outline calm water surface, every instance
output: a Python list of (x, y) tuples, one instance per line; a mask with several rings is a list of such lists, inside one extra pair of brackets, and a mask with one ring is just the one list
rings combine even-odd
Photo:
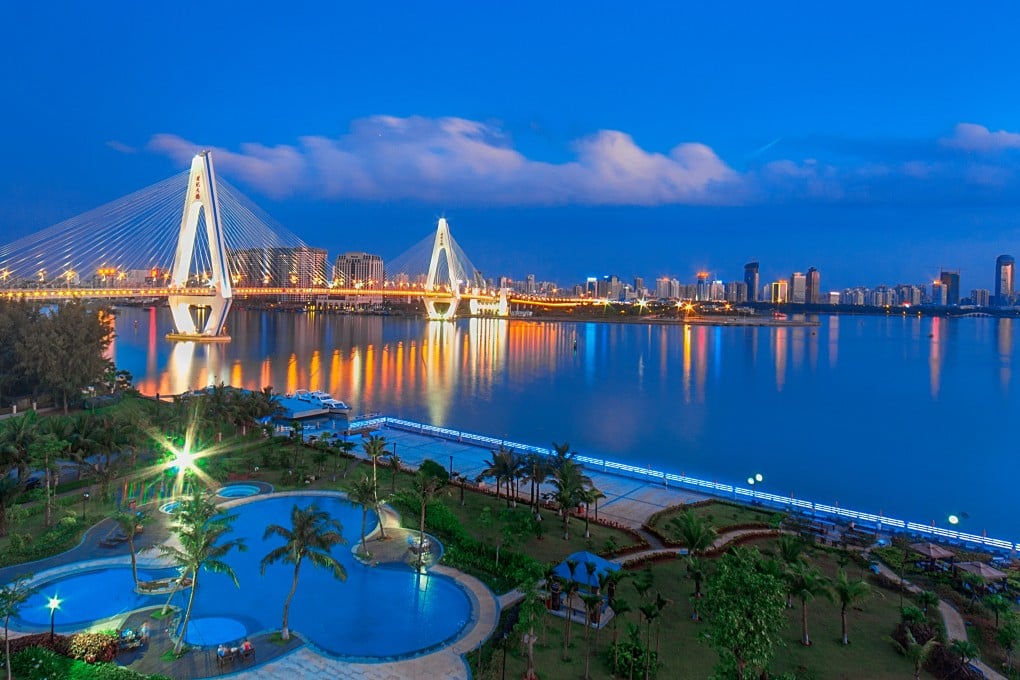
[(959, 530), (1020, 540), (1020, 470), (1014, 424), (1020, 402), (1015, 375), (1017, 321), (986, 318), (947, 318), (822, 316), (815, 327), (757, 328), (544, 322), (471, 319), (451, 323), (307, 313), (231, 312), (229, 344), (171, 343), (163, 338), (170, 326), (168, 310), (127, 308), (119, 314), (113, 353), (117, 365), (132, 372), (142, 392), (171, 394), (221, 381), (254, 389), (270, 384), (280, 392), (319, 388), (353, 404), (356, 412), (377, 412), (542, 445), (568, 440), (578, 452), (729, 483), (740, 483), (753, 473), (764, 474), (763, 490), (944, 526), (949, 514), (967, 514)]

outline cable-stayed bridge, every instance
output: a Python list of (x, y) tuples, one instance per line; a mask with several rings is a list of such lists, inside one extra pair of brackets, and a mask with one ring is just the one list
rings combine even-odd
[[(54, 300), (77, 298), (121, 299), (168, 298), (176, 330), (167, 337), (186, 340), (229, 340), (222, 332), (233, 298), (288, 295), (312, 297), (398, 297), (422, 299), (429, 319), (452, 320), (466, 300), (470, 314), (509, 315), (510, 303), (539, 304), (532, 299), (502, 290), (487, 290), (481, 275), (453, 238), (445, 218), (439, 219), (436, 231), (388, 264), (381, 280), (343, 280), (326, 275), (325, 251), (312, 248), (258, 207), (233, 186), (216, 176), (210, 151), (194, 157), (190, 170), (0, 247), (0, 296), (11, 299)], [(190, 311), (197, 306), (211, 309), (200, 328)]]

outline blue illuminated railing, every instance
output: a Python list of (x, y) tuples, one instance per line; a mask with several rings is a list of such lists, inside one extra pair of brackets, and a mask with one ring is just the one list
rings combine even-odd
[[(989, 548), (1012, 553), (1020, 549), (1020, 543), (937, 527), (840, 507), (823, 504), (700, 479), (588, 456), (575, 455), (573, 459), (593, 469), (666, 485), (672, 484), (728, 499), (741, 500), (788, 511), (796, 510), (817, 517), (830, 517), (849, 520), (864, 527), (870, 527), (878, 530), (902, 531), (911, 534), (974, 546)], [(422, 423), (383, 416), (350, 423), (350, 430), (388, 427), (484, 447), (501, 446), (518, 451), (551, 456), (555, 453), (550, 449)]]

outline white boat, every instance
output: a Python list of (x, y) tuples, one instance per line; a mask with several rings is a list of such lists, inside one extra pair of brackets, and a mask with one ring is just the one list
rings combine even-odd
[(352, 411), (351, 407), (342, 401), (334, 399), (331, 395), (325, 392), (319, 391), (297, 390), (294, 395), (296, 399), (311, 403), (327, 410), (331, 413), (348, 414)]

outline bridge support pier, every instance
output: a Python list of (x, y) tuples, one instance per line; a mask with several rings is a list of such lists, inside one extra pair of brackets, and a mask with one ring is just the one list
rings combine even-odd
[[(193, 158), (170, 283), (171, 292), (168, 298), (176, 331), (167, 335), (167, 339), (210, 342), (225, 342), (231, 339), (222, 332), (232, 301), (232, 291), (226, 257), (226, 249), (211, 153), (206, 150)], [(199, 218), (203, 211), (205, 215), (205, 229), (212, 268), (211, 278), (203, 295), (189, 294), (188, 288)], [(191, 315), (191, 306), (209, 306), (210, 311), (200, 331)]]

